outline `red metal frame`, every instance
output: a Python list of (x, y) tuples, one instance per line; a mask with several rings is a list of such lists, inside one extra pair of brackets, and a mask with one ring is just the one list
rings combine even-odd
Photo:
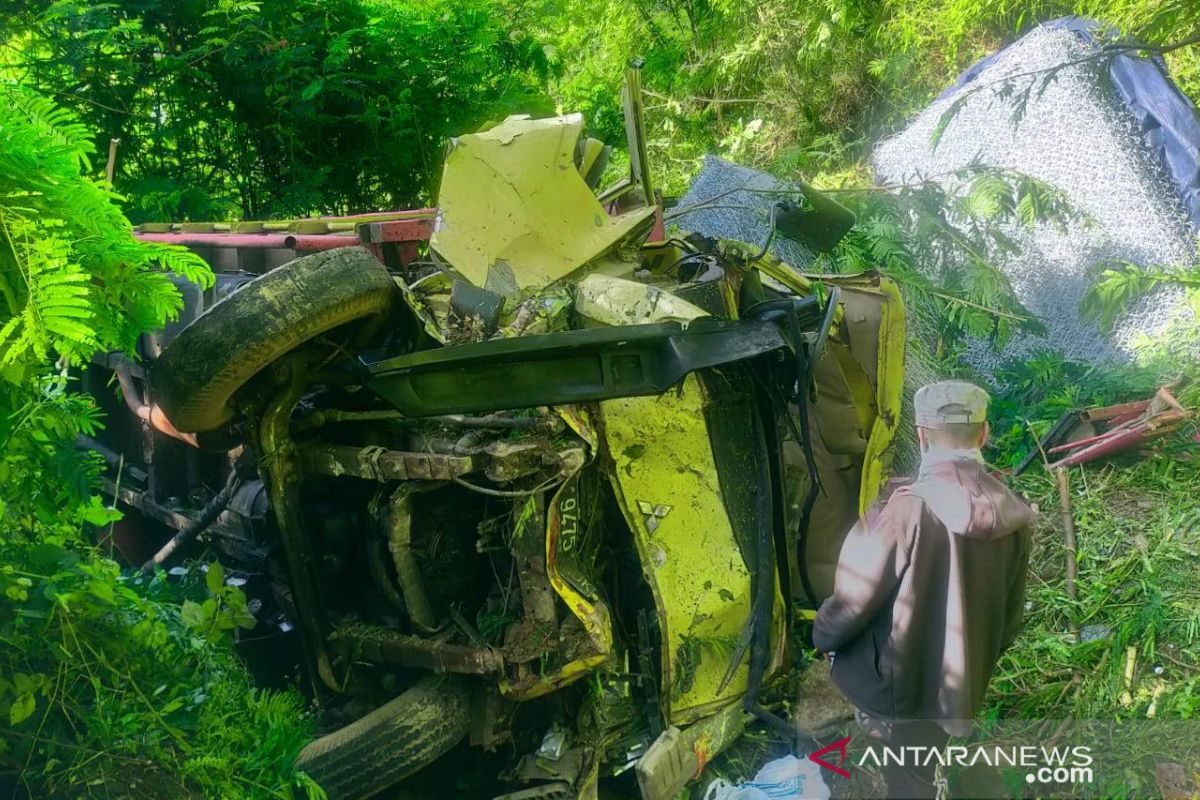
[[(187, 247), (246, 250), (291, 250), (298, 254), (335, 249), (350, 246), (365, 246), (391, 270), (405, 270), (419, 255), (419, 244), (431, 240), (437, 209), (426, 208), (408, 211), (380, 212), (341, 216), (320, 217), (317, 221), (350, 223), (358, 221), (353, 232), (337, 233), (311, 233), (273, 232), (254, 233), (232, 232), (147, 232), (135, 230), (133, 236), (142, 241), (176, 244)], [(655, 220), (647, 242), (659, 242), (665, 240), (665, 226), (661, 196), (656, 201)], [(615, 205), (609, 211), (616, 212)]]
[(1051, 454), (1066, 454), (1058, 461), (1048, 465), (1050, 469), (1069, 467), (1093, 461), (1132, 448), (1177, 429), (1178, 424), (1193, 417), (1193, 412), (1182, 407), (1166, 387), (1161, 387), (1152, 399), (1089, 410), (1080, 413), (1080, 421), (1108, 422), (1109, 430), (1087, 438), (1052, 447), (1047, 452)]
[(223, 232), (199, 233), (184, 232), (156, 233), (134, 231), (134, 237), (143, 241), (177, 244), (188, 247), (259, 250), (286, 249), (301, 253), (327, 250), (350, 246), (367, 245), (377, 257), (390, 267), (405, 267), (418, 257), (418, 244), (429, 240), (432, 234), (434, 211), (429, 208), (405, 213), (404, 218), (377, 220), (383, 214), (367, 214), (326, 219), (352, 220), (358, 218), (369, 220), (358, 224), (353, 233), (300, 234), (296, 233), (245, 233)]

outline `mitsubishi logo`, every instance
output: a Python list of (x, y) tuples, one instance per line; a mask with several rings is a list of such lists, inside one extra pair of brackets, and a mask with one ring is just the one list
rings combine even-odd
[(659, 522), (667, 516), (670, 512), (672, 507), (664, 504), (655, 505), (643, 500), (637, 500), (638, 508), (644, 519), (647, 530), (652, 534), (656, 532)]

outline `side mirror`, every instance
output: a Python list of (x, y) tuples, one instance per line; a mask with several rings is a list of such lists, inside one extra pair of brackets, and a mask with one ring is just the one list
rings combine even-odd
[(836, 201), (800, 180), (798, 184), (803, 192), (803, 200), (799, 203), (784, 200), (777, 205), (775, 215), (776, 231), (818, 253), (832, 251), (854, 224), (857, 219), (852, 212)]

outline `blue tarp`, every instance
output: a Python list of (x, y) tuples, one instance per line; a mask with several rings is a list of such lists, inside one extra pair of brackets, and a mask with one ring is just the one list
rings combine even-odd
[[(1193, 102), (1181, 92), (1168, 75), (1166, 65), (1161, 57), (1145, 58), (1121, 51), (1110, 60), (1109, 76), (1114, 88), (1140, 126), (1145, 144), (1161, 162), (1173, 181), (1181, 204), (1195, 229), (1200, 231), (1200, 117)], [(1113, 33), (1099, 22), (1078, 17), (1065, 17), (1044, 23), (1044, 27), (1072, 31), (1088, 42), (1113, 38)], [(951, 96), (975, 80), (999, 53), (984, 57), (961, 74), (955, 84), (942, 93), (939, 99)]]

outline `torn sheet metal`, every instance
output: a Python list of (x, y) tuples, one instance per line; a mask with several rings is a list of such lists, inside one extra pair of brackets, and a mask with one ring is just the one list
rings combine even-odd
[(488, 131), (453, 138), (446, 161), (439, 198), (439, 211), (430, 245), (468, 282), (510, 297), (538, 289), (560, 279), (630, 237), (646, 232), (652, 223), (654, 207), (643, 208), (615, 217), (608, 216), (574, 164), (576, 144), (584, 125), (580, 114), (542, 119), (514, 116)]

